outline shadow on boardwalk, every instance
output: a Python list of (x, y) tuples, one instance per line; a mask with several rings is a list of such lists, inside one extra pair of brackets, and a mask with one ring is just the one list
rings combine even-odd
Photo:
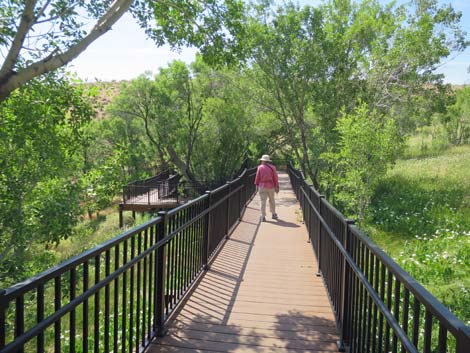
[(286, 187), (288, 180), (286, 174), (279, 174), (283, 186), (277, 202), (280, 220), (260, 223), (258, 196), (253, 200), (247, 209), (243, 219), (222, 249), (210, 268), (170, 324), (167, 335), (150, 346), (149, 352), (327, 352), (338, 351), (335, 343), (338, 338), (334, 318), (321, 279), (315, 276), (316, 260), (307, 239), (306, 231), (295, 213), (298, 207), (294, 194)]

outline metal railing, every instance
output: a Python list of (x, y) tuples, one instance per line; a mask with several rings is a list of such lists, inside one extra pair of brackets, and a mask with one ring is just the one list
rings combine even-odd
[(317, 257), (319, 272), (323, 277), (341, 334), (340, 349), (358, 353), (375, 352), (409, 352), (442, 353), (447, 352), (470, 353), (470, 329), (388, 256), (359, 229), (355, 226), (353, 221), (347, 219), (308, 183), (302, 173), (289, 164), (288, 171), (294, 191), (300, 203), (311, 243)]
[(158, 202), (171, 199), (172, 200), (178, 201), (179, 197), (180, 175), (174, 175), (165, 180), (155, 179), (161, 175), (155, 177), (149, 182), (147, 182), (148, 179), (141, 182), (133, 182), (123, 187), (123, 203), (138, 204), (157, 204)]
[(128, 185), (145, 186), (154, 186), (159, 182), (163, 181), (169, 178), (170, 176), (170, 172), (169, 170), (165, 170), (156, 175), (143, 180), (136, 180), (129, 183)]
[(19, 352), (142, 352), (153, 338), (164, 333), (167, 320), (210, 263), (220, 246), (241, 217), (246, 205), (255, 192), (254, 180), (256, 169), (250, 169), (231, 182), (168, 212), (160, 212), (158, 217), (115, 238), (95, 248), (73, 258), (31, 279), (0, 292), (0, 353)]

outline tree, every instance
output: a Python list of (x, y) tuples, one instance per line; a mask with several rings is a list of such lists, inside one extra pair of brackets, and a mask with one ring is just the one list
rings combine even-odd
[(439, 63), (451, 53), (463, 50), (468, 44), (459, 26), (460, 14), (454, 11), (451, 6), (439, 6), (435, 0), (420, 2), (415, 6), (382, 5), (376, 0), (365, 0), (361, 2), (343, 1), (329, 1), (317, 8), (305, 7), (301, 9), (289, 3), (273, 12), (269, 6), (258, 6), (255, 18), (250, 19), (248, 28), (250, 33), (253, 80), (258, 86), (255, 96), (261, 107), (275, 115), (282, 123), (293, 152), (303, 171), (318, 188), (318, 171), (337, 167), (319, 156), (326, 152), (338, 152), (340, 137), (335, 127), (342, 114), (354, 112), (358, 101), (365, 101), (371, 108), (396, 120), (402, 135), (432, 111), (444, 111), (448, 97), (449, 87), (442, 84), (442, 75), (434, 73)]
[(334, 198), (342, 207), (344, 212), (357, 217), (362, 220), (377, 183), (387, 173), (387, 167), (395, 161), (401, 149), (401, 142), (395, 121), (369, 109), (368, 105), (362, 102), (351, 114), (344, 112), (338, 121), (336, 129), (340, 137), (338, 153), (328, 153), (323, 157), (332, 159), (335, 168), (330, 174), (324, 173), (325, 180), (332, 179), (335, 186)]
[(188, 181), (193, 183), (200, 191), (204, 191), (208, 184), (220, 183), (230, 178), (239, 167), (252, 139), (252, 130), (253, 115), (239, 90), (233, 83), (239, 80), (240, 75), (236, 70), (224, 69), (216, 70), (208, 66), (199, 58), (189, 67), (177, 60), (162, 70), (153, 78), (148, 75), (144, 75), (130, 82), (112, 104), (111, 114), (126, 121), (140, 121), (142, 128), (145, 132), (145, 139), (153, 146), (155, 158), (174, 167)]
[[(242, 47), (238, 39), (243, 31), (242, 21), (243, 15), (243, 2), (239, 0), (207, 0), (203, 1), (189, 0), (157, 1), (110, 0), (98, 2), (87, 0), (72, 2), (57, 0), (31, 0), (16, 2), (2, 0), (0, 4), (0, 50), (6, 53), (5, 60), (0, 69), (0, 102), (4, 100), (11, 92), (34, 78), (62, 67), (82, 53), (94, 41), (106, 32), (129, 10), (158, 46), (167, 43), (176, 48), (185, 45), (194, 45), (201, 48), (201, 52), (213, 61), (229, 60), (242, 52)], [(96, 21), (93, 26), (88, 25), (88, 21)]]
[(443, 121), (447, 131), (451, 143), (458, 145), (470, 142), (470, 88), (469, 86), (456, 90), (456, 101), (450, 108), (447, 114), (443, 115)]
[(51, 244), (69, 236), (80, 212), (80, 204), (82, 188), (77, 171), (81, 171), (81, 131), (94, 112), (80, 87), (57, 73), (52, 73), (29, 82), (13, 93), (0, 106), (0, 141), (0, 198), (2, 202), (0, 213), (0, 263), (4, 265), (10, 262), (20, 264), (22, 256), (32, 243), (40, 243)]
[(252, 55), (254, 62), (252, 73), (253, 81), (257, 83), (261, 89), (261, 95), (256, 95), (258, 102), (262, 105), (261, 109), (268, 111), (275, 115), (283, 125), (286, 133), (286, 137), (304, 172), (308, 174), (317, 187), (317, 167), (313, 161), (309, 148), (312, 136), (311, 131), (314, 126), (314, 116), (310, 108), (319, 87), (319, 83), (325, 79), (326, 67), (327, 63), (324, 59), (325, 42), (321, 28), (322, 22), (322, 15), (319, 10), (308, 7), (301, 9), (289, 4), (284, 8), (278, 9), (275, 19), (269, 22), (262, 20), (268, 18), (265, 13), (270, 10), (260, 6), (260, 11), (250, 24), (250, 32), (253, 43)]

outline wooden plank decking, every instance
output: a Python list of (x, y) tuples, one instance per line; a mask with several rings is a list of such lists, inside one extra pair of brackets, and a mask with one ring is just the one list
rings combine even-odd
[(333, 314), (321, 278), (316, 277), (316, 261), (311, 246), (307, 241), (307, 232), (298, 215), (299, 206), (290, 186), (287, 174), (280, 173), (281, 190), (277, 200), (277, 209), (280, 219), (259, 223), (259, 196), (249, 204), (242, 221), (226, 243), (206, 274), (170, 325), (167, 335), (151, 344), (148, 353), (168, 352), (337, 352), (338, 335)]

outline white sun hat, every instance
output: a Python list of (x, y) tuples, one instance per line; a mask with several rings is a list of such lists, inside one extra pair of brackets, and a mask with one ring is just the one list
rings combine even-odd
[(264, 155), (260, 158), (260, 161), (271, 162), (270, 157), (270, 156), (266, 154)]

